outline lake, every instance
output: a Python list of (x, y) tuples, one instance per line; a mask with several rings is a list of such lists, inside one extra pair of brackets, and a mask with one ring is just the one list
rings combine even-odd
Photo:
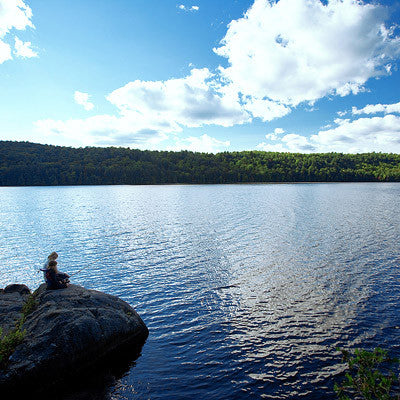
[(308, 399), (335, 398), (332, 387), (342, 371), (337, 346), (349, 348), (381, 346), (391, 350), (392, 356), (399, 356), (400, 302), (400, 183), (345, 183), (341, 184), (261, 184), (253, 185), (14, 187), (0, 188), (0, 287), (17, 282), (36, 288), (43, 278), (37, 271), (51, 251), (58, 251), (60, 269), (71, 274), (89, 266), (71, 279), (74, 283), (119, 296), (135, 308), (149, 327), (150, 334), (139, 358), (96, 396), (106, 399)]

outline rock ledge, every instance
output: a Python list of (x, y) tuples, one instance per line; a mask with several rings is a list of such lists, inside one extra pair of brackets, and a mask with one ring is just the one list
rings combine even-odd
[[(148, 335), (148, 329), (140, 317), (133, 308), (119, 298), (72, 284), (68, 288), (52, 291), (45, 290), (45, 285), (41, 285), (34, 295), (39, 306), (29, 315), (21, 328), (27, 332), (24, 339), (11, 356), (6, 369), (0, 371), (0, 390), (22, 388), (33, 390), (39, 386), (44, 391), (46, 384), (55, 385), (93, 367), (103, 358), (111, 355), (115, 358), (123, 357), (126, 350), (136, 348), (140, 350)], [(21, 315), (22, 305), (29, 295), (29, 289), (22, 285), (14, 285), (13, 289), (9, 287), (0, 292), (0, 325), (6, 331), (11, 329), (14, 323)]]

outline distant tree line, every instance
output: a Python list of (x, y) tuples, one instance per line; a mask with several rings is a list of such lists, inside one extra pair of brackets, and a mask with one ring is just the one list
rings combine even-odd
[(106, 148), (89, 147), (83, 148), (75, 148), (36, 144), (27, 142), (0, 141), (0, 186), (51, 185), (92, 185), (115, 184), (216, 183), (287, 182), (297, 182), (400, 181), (400, 154), (370, 153), (358, 154), (324, 153), (304, 154), (255, 151), (225, 152), (216, 154), (198, 153), (187, 151), (174, 152), (168, 151), (143, 151), (135, 149), (110, 147)]

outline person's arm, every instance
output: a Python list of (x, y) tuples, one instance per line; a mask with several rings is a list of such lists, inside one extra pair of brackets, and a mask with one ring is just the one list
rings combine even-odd
[(55, 277), (57, 285), (57, 288), (66, 288), (67, 286), (67, 285), (64, 281), (66, 278), (66, 274), (62, 273), (55, 273)]
[(59, 272), (57, 273), (57, 277), (60, 281), (61, 280), (69, 278), (69, 275), (65, 273), (61, 272)]

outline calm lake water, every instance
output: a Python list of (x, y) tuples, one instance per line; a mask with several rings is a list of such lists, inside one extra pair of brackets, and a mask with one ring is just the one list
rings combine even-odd
[(400, 184), (309, 184), (53, 187), (0, 188), (0, 287), (16, 281), (35, 288), (43, 278), (36, 271), (51, 251), (58, 250), (61, 270), (72, 273), (89, 263), (89, 267), (73, 278), (74, 283), (122, 297), (137, 310), (149, 328), (150, 334), (140, 356), (121, 377), (110, 383), (98, 398), (111, 399), (310, 399), (335, 398), (332, 387), (342, 369), (336, 347), (386, 347), (399, 357), (400, 301)]

